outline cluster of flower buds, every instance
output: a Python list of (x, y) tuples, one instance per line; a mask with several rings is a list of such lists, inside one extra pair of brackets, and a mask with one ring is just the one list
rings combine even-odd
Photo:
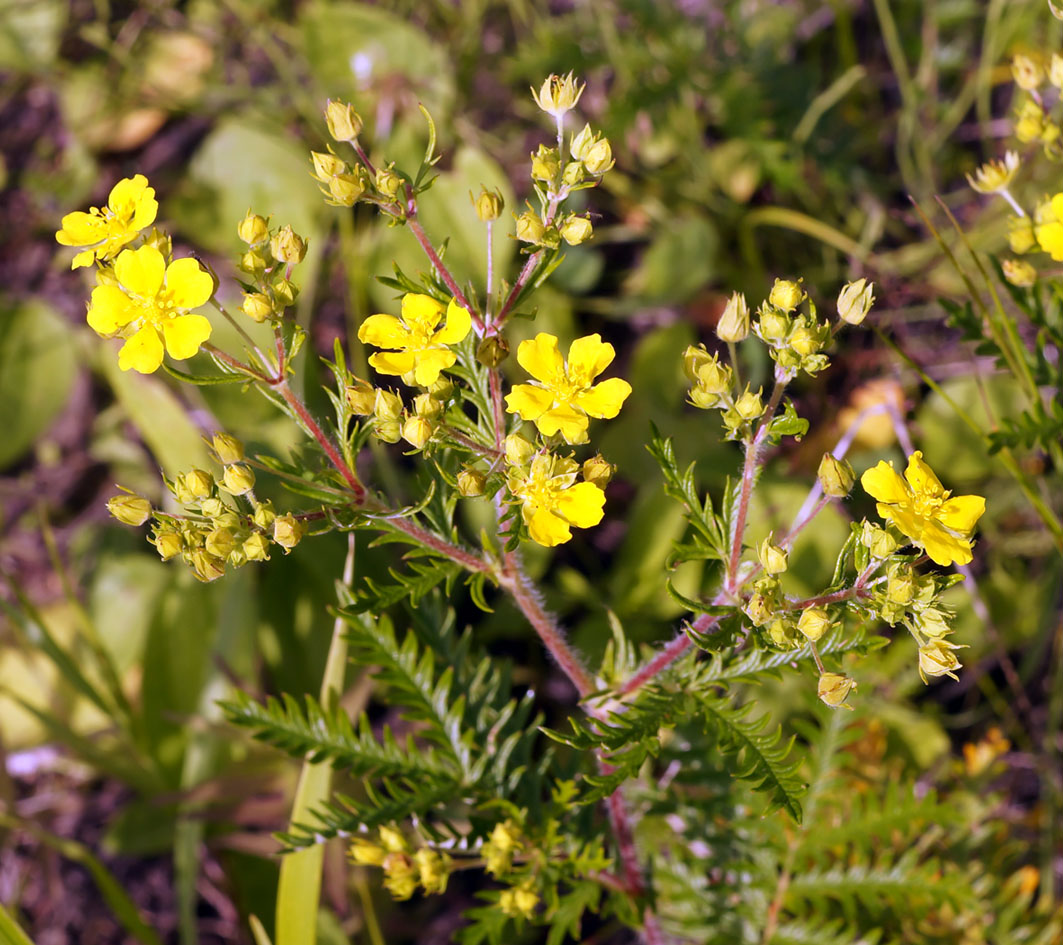
[(684, 372), (693, 385), (690, 391), (690, 403), (702, 409), (720, 409), (728, 438), (737, 439), (747, 435), (753, 423), (763, 414), (765, 407), (760, 388), (755, 393), (747, 386), (740, 394), (736, 389), (733, 369), (728, 365), (722, 364), (716, 354), (710, 355), (703, 345), (688, 346), (683, 356)]
[[(176, 515), (154, 508), (146, 498), (127, 492), (109, 499), (108, 508), (113, 517), (126, 525), (139, 526), (154, 518), (151, 541), (164, 561), (181, 556), (199, 580), (209, 582), (223, 576), (228, 565), (237, 569), (250, 561), (268, 560), (273, 544), (287, 553), (298, 544), (305, 531), (303, 522), (292, 514), (277, 515), (269, 501), (259, 502), (252, 493), (255, 482), (254, 471), (245, 462), (243, 444), (227, 434), (217, 433), (212, 440), (213, 453), (224, 469), (220, 480), (207, 470), (194, 468), (166, 483), (177, 502), (184, 506), (186, 514)], [(233, 503), (241, 496), (248, 509)]]
[(443, 894), (454, 866), (451, 858), (446, 854), (426, 846), (413, 850), (407, 838), (398, 830), (387, 827), (380, 827), (377, 843), (364, 838), (354, 838), (349, 850), (350, 860), (359, 865), (380, 867), (384, 873), (384, 884), (394, 899), (402, 901), (411, 898), (420, 886), (425, 894)]
[(289, 278), (291, 267), (301, 262), (306, 254), (307, 242), (288, 225), (275, 230), (270, 229), (269, 220), (249, 210), (237, 227), (239, 238), (249, 246), (241, 258), (239, 268), (254, 278), (255, 286), (243, 293), (242, 312), (254, 321), (259, 323), (280, 318), (286, 309), (295, 303), (299, 291)]
[(1046, 155), (1055, 159), (1063, 157), (1060, 125), (1047, 114), (1040, 90), (1046, 81), (1057, 90), (1063, 89), (1063, 56), (1054, 52), (1046, 62), (1045, 57), (1032, 53), (1016, 55), (1012, 61), (1012, 77), (1018, 87), (1030, 95), (1020, 103), (1014, 130), (1019, 141), (1023, 143), (1039, 142), (1043, 145)]
[(318, 181), (326, 203), (331, 206), (352, 207), (372, 185), (368, 172), (360, 164), (352, 168), (344, 161), (331, 152), (311, 152), (314, 179)]
[(453, 381), (441, 374), (425, 391), (415, 396), (411, 407), (407, 408), (399, 394), (383, 388), (376, 388), (360, 378), (353, 378), (353, 383), (345, 388), (345, 397), (348, 408), (353, 415), (370, 418), (375, 436), (384, 443), (397, 443), (402, 439), (418, 450), (423, 449), (437, 431), (454, 389)]
[[(754, 331), (769, 348), (772, 358), (792, 376), (801, 371), (813, 375), (824, 369), (830, 363), (822, 351), (831, 339), (830, 325), (817, 321), (815, 307), (798, 282), (776, 279), (768, 298), (760, 307)], [(798, 307), (807, 299), (809, 312), (798, 312)]]

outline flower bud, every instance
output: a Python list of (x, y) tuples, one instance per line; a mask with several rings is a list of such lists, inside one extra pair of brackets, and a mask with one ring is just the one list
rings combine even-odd
[(200, 469), (194, 468), (184, 475), (184, 484), (190, 494), (196, 499), (206, 498), (211, 495), (214, 487), (214, 479), (210, 472)]
[(273, 521), (273, 538), (275, 542), (288, 552), (298, 544), (304, 533), (304, 524), (289, 513), (278, 517)]
[(154, 227), (145, 235), (143, 245), (149, 245), (158, 249), (163, 256), (168, 259), (172, 256), (172, 239), (170, 235), (164, 231), (160, 230), (156, 227)]
[(226, 467), (223, 474), (223, 484), (225, 489), (235, 496), (243, 495), (250, 491), (255, 485), (255, 475), (251, 468), (242, 464), (233, 464)]
[(735, 292), (728, 301), (723, 313), (720, 318), (716, 330), (717, 337), (724, 342), (733, 343), (740, 342), (748, 336), (750, 329), (750, 318), (748, 306), (745, 297), (741, 293)]
[(771, 620), (775, 613), (775, 606), (773, 601), (765, 594), (758, 592), (753, 594), (746, 605), (745, 612), (753, 624), (757, 626), (763, 626)]
[(582, 465), (581, 470), (583, 480), (593, 484), (604, 490), (613, 477), (616, 467), (604, 459), (600, 453), (586, 460)]
[(429, 386), (428, 392), (443, 404), (452, 396), (454, 389), (454, 385), (452, 380), (444, 374), (440, 374), (435, 382)]
[(839, 318), (849, 324), (858, 325), (863, 321), (874, 303), (873, 289), (875, 285), (862, 278), (854, 282), (850, 282), (843, 287), (837, 299), (837, 307)]
[(864, 521), (861, 536), (861, 541), (868, 549), (871, 557), (882, 560), (888, 557), (896, 551), (898, 547), (897, 542), (890, 533), (880, 526)]
[(562, 184), (569, 187), (573, 187), (583, 182), (585, 178), (585, 170), (582, 163), (572, 162), (565, 165), (562, 175)]
[(204, 550), (198, 549), (191, 552), (189, 559), (194, 575), (202, 582), (209, 583), (225, 575), (225, 565), (224, 560), (210, 554)]
[(1037, 245), (1033, 223), (1028, 217), (1012, 219), (1009, 224), (1008, 240), (1011, 251), (1019, 255), (1027, 253)]
[(803, 299), (805, 294), (799, 283), (791, 281), (776, 279), (769, 295), (770, 304), (784, 313), (789, 313), (796, 309)]
[(248, 251), (242, 255), (239, 265), (240, 270), (250, 273), (263, 273), (267, 265), (267, 260), (261, 253), (254, 251)]
[(268, 220), (248, 209), (244, 219), (238, 225), (238, 235), (241, 240), (251, 246), (255, 246), (264, 242), (268, 237)]
[(424, 847), (417, 850), (412, 857), (418, 870), (420, 883), (426, 894), (441, 894), (445, 891), (451, 869), (451, 862), (449, 856)]
[(1013, 78), (1016, 84), (1025, 91), (1034, 91), (1038, 89), (1045, 79), (1045, 71), (1040, 62), (1029, 56), (1018, 54), (1013, 58), (1011, 69)]
[(395, 172), (392, 165), (388, 165), (387, 167), (378, 169), (375, 176), (375, 184), (378, 191), (385, 196), (393, 199), (399, 191), (403, 184), (403, 180), (401, 176)]
[(694, 386), (690, 392), (690, 402), (700, 409), (711, 409), (722, 405), (722, 397), (700, 386)]
[(918, 629), (925, 635), (933, 638), (942, 639), (951, 632), (948, 615), (938, 608), (928, 607), (918, 617)]
[(760, 395), (761, 391), (754, 393), (747, 388), (745, 392), (736, 400), (734, 408), (737, 414), (742, 420), (749, 421), (753, 420), (762, 415), (764, 410), (764, 406)]
[(349, 854), (350, 859), (357, 864), (371, 866), (381, 866), (387, 854), (382, 847), (363, 838), (354, 838), (351, 843)]
[(588, 151), (597, 139), (597, 136), (592, 130), (589, 124), (585, 124), (584, 128), (577, 134), (573, 136), (570, 145), (570, 155), (577, 161), (582, 162)]
[(418, 876), (412, 862), (409, 857), (401, 853), (393, 853), (387, 855), (382, 865), (385, 876), (383, 884), (395, 900), (402, 901), (411, 898), (417, 888)]
[(219, 431), (214, 434), (211, 444), (216, 457), (222, 465), (226, 465), (237, 462), (243, 459), (245, 454), (242, 442), (231, 435)]
[(248, 561), (262, 561), (269, 560), (269, 542), (265, 535), (259, 532), (253, 532), (243, 543), (241, 548), (244, 555)]
[(817, 693), (820, 700), (832, 708), (842, 707), (850, 692), (857, 687), (856, 681), (850, 677), (834, 673), (823, 673), (819, 678)]
[(274, 258), (287, 264), (299, 264), (305, 256), (306, 250), (306, 242), (294, 231), (290, 225), (286, 225), (271, 238), (270, 249)]
[(265, 294), (258, 292), (248, 293), (244, 292), (241, 311), (256, 323), (262, 323), (274, 314), (274, 308), (272, 302)]
[(698, 378), (698, 369), (707, 362), (715, 359), (715, 355), (710, 355), (702, 343), (696, 346), (691, 345), (686, 348), (682, 356), (683, 372), (691, 382), (696, 382)]
[(357, 416), (367, 416), (374, 413), (376, 401), (376, 391), (367, 381), (355, 378), (354, 383), (345, 388), (345, 399), (350, 412)]
[(582, 159), (582, 163), (587, 172), (593, 176), (602, 176), (615, 165), (609, 140), (603, 137), (597, 140), (586, 149)]
[(401, 398), (393, 392), (383, 389), (376, 389), (373, 413), (378, 421), (396, 421), (401, 417), (403, 410), (403, 404)]
[(817, 641), (831, 628), (831, 618), (825, 609), (817, 607), (809, 607), (802, 612), (797, 624), (797, 630), (813, 643)]
[(499, 190), (492, 191), (482, 188), (480, 194), (472, 200), (479, 220), (486, 223), (498, 219), (504, 207), (504, 200)]
[(179, 533), (167, 527), (161, 527), (157, 533), (153, 542), (162, 560), (167, 561), (180, 554), (183, 549), (183, 542)]
[(465, 468), (457, 475), (457, 487), (460, 494), (465, 497), (477, 497), (483, 495), (486, 483), (486, 477), (481, 471), (471, 468)]
[(416, 396), (413, 401), (413, 411), (417, 416), (432, 419), (441, 415), (443, 407), (442, 403), (430, 393), (423, 393)]
[(314, 170), (314, 176), (319, 182), (327, 184), (332, 177), (336, 175), (346, 173), (347, 169), (346, 163), (331, 153), (326, 153), (311, 151), (311, 158)]
[(1035, 284), (1037, 277), (1037, 271), (1032, 265), (1024, 260), (1004, 259), (1001, 264), (1005, 279), (1014, 286), (1022, 288), (1028, 288)]
[(839, 498), (847, 496), (851, 490), (855, 481), (855, 473), (850, 463), (844, 459), (840, 460), (836, 458), (830, 453), (825, 453), (818, 468), (817, 475), (824, 494), (831, 497)]
[(510, 466), (522, 466), (528, 463), (536, 451), (536, 446), (520, 434), (514, 433), (506, 437), (504, 441), (504, 450), (506, 461)]
[(914, 595), (914, 579), (911, 567), (907, 565), (898, 565), (890, 569), (887, 580), (886, 597), (892, 604), (905, 605), (911, 603)]
[(378, 420), (374, 423), (373, 432), (377, 439), (385, 443), (397, 443), (402, 437), (402, 425), (398, 419), (393, 420)]
[(562, 77), (552, 73), (544, 82), (538, 92), (532, 88), (532, 95), (538, 107), (545, 112), (559, 119), (577, 104), (585, 87), (574, 80), (572, 71), (566, 76)]
[(152, 505), (149, 500), (138, 495), (125, 493), (110, 498), (107, 503), (108, 510), (112, 517), (124, 524), (135, 527), (142, 525), (150, 518), (152, 511)]
[(422, 449), (431, 438), (433, 431), (432, 423), (424, 417), (414, 415), (408, 418), (402, 426), (402, 438), (417, 449)]
[(498, 335), (490, 335), (482, 339), (477, 348), (476, 357), (478, 362), (489, 368), (496, 368), (504, 362), (509, 356), (509, 346), (505, 339)]
[(327, 182), (329, 196), (336, 206), (351, 207), (360, 199), (365, 190), (365, 184), (360, 174), (350, 173), (342, 173), (329, 178)]
[(194, 502), (196, 498), (188, 487), (186, 482), (186, 478), (184, 474), (178, 474), (173, 481), (171, 489), (177, 501), (183, 505), (188, 505)]
[(409, 845), (404, 835), (399, 831), (390, 827), (384, 826), (379, 829), (379, 836), (382, 844), (385, 850), (390, 853), (401, 853), (409, 850)]
[(205, 543), (205, 550), (210, 554), (220, 559), (226, 559), (236, 546), (236, 537), (229, 528), (216, 528), (207, 535)]
[(793, 627), (781, 618), (777, 618), (770, 623), (767, 630), (767, 634), (770, 640), (777, 646), (784, 649), (794, 648), (799, 644)]
[(560, 158), (556, 148), (551, 148), (541, 144), (537, 151), (531, 155), (531, 176), (535, 180), (549, 183), (555, 181), (560, 169)]
[(919, 648), (919, 672), (925, 684), (927, 676), (934, 677), (947, 675), (954, 679), (958, 678), (953, 671), (962, 667), (953, 650), (955, 646), (942, 639), (932, 639)]
[(529, 210), (516, 217), (516, 237), (519, 241), (536, 244), (542, 241), (546, 230), (545, 226), (539, 217), (534, 211)]
[(773, 575), (785, 572), (788, 566), (788, 555), (782, 548), (772, 543), (770, 534), (758, 545), (758, 556), (761, 564), (767, 574)]
[(800, 324), (792, 330), (786, 342), (789, 347), (801, 358), (805, 358), (819, 351), (819, 340), (814, 332), (804, 325)]
[(590, 219), (571, 214), (560, 227), (560, 236), (570, 245), (579, 245), (591, 237), (593, 229)]
[(268, 500), (257, 504), (254, 510), (252, 518), (255, 525), (261, 530), (266, 531), (270, 529), (276, 517), (272, 503)]
[(733, 379), (733, 372), (730, 366), (719, 363), (718, 358), (714, 355), (709, 359), (701, 363), (697, 369), (696, 387), (708, 394), (715, 395), (721, 395), (730, 391)]
[(223, 516), (228, 517), (228, 508), (220, 498), (213, 497), (200, 501), (200, 510), (204, 516), (213, 519), (217, 519)]
[(781, 343), (789, 336), (791, 327), (791, 320), (783, 313), (773, 309), (767, 309), (760, 312), (758, 327), (760, 336), (766, 343)]
[(362, 119), (350, 104), (329, 100), (326, 105), (325, 116), (330, 136), (336, 141), (348, 142), (356, 139), (363, 127)]

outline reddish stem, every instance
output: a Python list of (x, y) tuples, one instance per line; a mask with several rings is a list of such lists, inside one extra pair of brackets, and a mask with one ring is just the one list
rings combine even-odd
[(408, 204), (407, 217), (407, 225), (419, 243), (434, 268), (440, 276), (459, 305), (467, 310), (470, 314), (478, 332), (483, 333), (483, 322), (462, 291), (460, 287), (435, 250), (425, 231), (416, 218), (416, 203), (411, 199)]
[(494, 570), (489, 563), (476, 555), (446, 541), (434, 534), (414, 524), (409, 518), (387, 518), (389, 525), (439, 553), (449, 558), (470, 571), (484, 573), (489, 573)]
[(489, 383), (492, 402), (493, 418), (495, 430), (496, 450), (501, 453), (503, 446), (503, 436), (505, 427), (500, 376), (497, 369), (489, 369)]

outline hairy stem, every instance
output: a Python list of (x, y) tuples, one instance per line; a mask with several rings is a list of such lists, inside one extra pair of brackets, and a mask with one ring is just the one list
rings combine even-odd
[(449, 558), (469, 571), (480, 573), (491, 573), (495, 570), (491, 563), (475, 554), (449, 542), (415, 524), (408, 518), (385, 518), (389, 526), (405, 534), (442, 555)]
[(423, 228), (416, 218), (416, 203), (411, 199), (408, 204), (407, 225), (419, 243), (431, 263), (459, 305), (469, 311), (477, 331), (482, 334), (484, 325), (482, 320), (461, 289), (457, 282), (436, 251)]

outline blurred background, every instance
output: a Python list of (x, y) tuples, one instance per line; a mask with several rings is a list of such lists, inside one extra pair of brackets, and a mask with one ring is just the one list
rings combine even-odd
[[(827, 312), (845, 280), (873, 278), (879, 303), (866, 326), (843, 333), (829, 370), (796, 386), (797, 407), (813, 429), (767, 467), (751, 535), (788, 522), (828, 450), (863, 407), (891, 400), (908, 416), (915, 442), (953, 490), (989, 496), (969, 589), (953, 592), (965, 667), (958, 682), (920, 683), (913, 645), (901, 641), (867, 659), (860, 685), (860, 749), (881, 778), (969, 784), (999, 800), (1001, 840), (1018, 845), (1050, 905), (1063, 884), (1063, 631), (1059, 554), (1041, 520), (981, 438), (957, 421), (956, 405), (990, 423), (1019, 411), (1016, 382), (948, 324), (940, 299), (962, 296), (965, 284), (908, 198), (939, 223), (947, 245), (959, 247), (935, 198), (952, 211), (977, 249), (1005, 250), (1007, 206), (970, 190), (963, 175), (1011, 145), (1011, 53), (1059, 48), (1060, 27), (1041, 0), (734, 0), (529, 2), (520, 0), (110, 2), (106, 0), (0, 0), (0, 744), (0, 898), (37, 942), (247, 942), (250, 913), (270, 927), (277, 870), (272, 832), (286, 825), (296, 769), (223, 723), (215, 702), (237, 685), (255, 694), (318, 691), (345, 542), (333, 535), (209, 586), (162, 562), (140, 534), (108, 521), (104, 504), (118, 483), (159, 500), (160, 474), (209, 464), (202, 434), (225, 428), (257, 450), (288, 457), (301, 437), (268, 403), (227, 386), (192, 388), (165, 376), (127, 376), (83, 321), (90, 279), (53, 240), (63, 213), (103, 204), (116, 180), (142, 172), (155, 188), (174, 246), (211, 264), (235, 296), (236, 225), (250, 206), (310, 238), (296, 315), (311, 337), (298, 380), (313, 405), (325, 410), (320, 361), (372, 311), (394, 311), (394, 292), (374, 277), (425, 269), (413, 237), (360, 207), (353, 213), (325, 206), (310, 175), (308, 150), (325, 150), (324, 101), (351, 100), (366, 120), (366, 144), (375, 161), (415, 168), (427, 139), (419, 102), (433, 113), (444, 158), (420, 216), (460, 277), (483, 280), (483, 236), (468, 195), (496, 185), (517, 213), (530, 192), (529, 153), (553, 134), (528, 93), (549, 73), (573, 71), (588, 82), (578, 112), (610, 138), (617, 164), (600, 189), (583, 192), (596, 237), (573, 249), (536, 300), (535, 328), (569, 337), (598, 330), (619, 349), (618, 368), (635, 389), (620, 418), (602, 430), (601, 451), (619, 467), (603, 524), (553, 555), (531, 556), (550, 601), (594, 663), (609, 638), (608, 610), (639, 643), (668, 639), (684, 612), (664, 588), (665, 557), (685, 526), (644, 447), (652, 419), (717, 494), (738, 461), (705, 414), (687, 408), (678, 355), (688, 343), (706, 340), (733, 289), (759, 302), (775, 277), (799, 278)], [(329, 847), (320, 940), (368, 942), (367, 921), (391, 942), (448, 942), (474, 892), (399, 908)], [(500, 601), (495, 614), (477, 617), (477, 640), (515, 661), (517, 681), (540, 692), (547, 715), (571, 710), (571, 695), (514, 611)], [(848, 527), (844, 511), (827, 510), (791, 559), (794, 594), (821, 588)], [(858, 472), (881, 458), (903, 459), (887, 418), (864, 423), (851, 456)], [(1060, 189), (1057, 167), (1033, 160), (1016, 189), (1030, 200)], [(1059, 478), (1035, 446), (1017, 454), (1040, 491), (1058, 503)], [(783, 721), (804, 681), (788, 678), (757, 698)], [(380, 464), (392, 495), (417, 495), (398, 451)], [(496, 265), (513, 278), (519, 247), (504, 231), (496, 242)], [(384, 551), (359, 555), (359, 576), (383, 574), (391, 560)], [(675, 580), (689, 594), (701, 588), (700, 564), (686, 563)], [(741, 353), (755, 387), (768, 373), (752, 344)], [(355, 683), (346, 700), (360, 707), (369, 696)], [(908, 356), (902, 359), (868, 327), (873, 324)], [(473, 536), (488, 512), (465, 512)], [(355, 342), (349, 361), (364, 366), (365, 354)], [(511, 345), (533, 328), (515, 322)]]

